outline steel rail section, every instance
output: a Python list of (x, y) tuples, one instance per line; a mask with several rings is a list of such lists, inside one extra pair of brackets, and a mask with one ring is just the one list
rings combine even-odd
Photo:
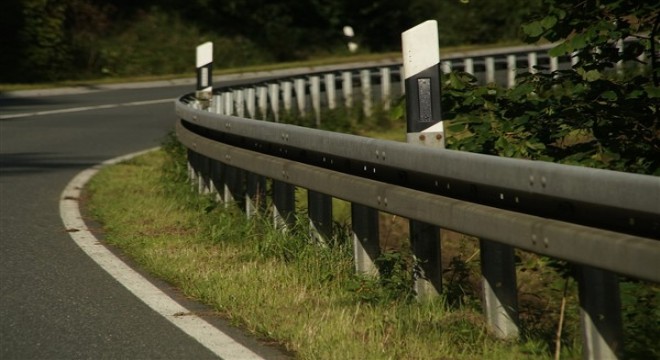
[[(381, 60), (373, 60), (357, 63), (350, 63), (334, 65), (325, 65), (313, 66), (299, 70), (281, 70), (265, 71), (259, 75), (273, 77), (273, 78), (266, 80), (253, 83), (247, 85), (216, 87), (213, 92), (243, 89), (265, 84), (274, 83), (282, 80), (301, 77), (308, 77), (331, 73), (362, 70), (368, 69), (373, 70), (385, 67), (393, 70), (393, 74), (398, 75), (402, 64), (400, 59), (389, 58)], [(464, 58), (473, 58), (476, 66), (483, 65), (483, 62), (486, 57), (493, 57), (498, 65), (502, 64), (507, 60), (501, 56), (514, 54), (521, 56), (526, 55), (530, 52), (538, 52), (539, 59), (544, 59), (548, 58), (547, 51), (558, 44), (552, 43), (551, 44), (533, 45), (523, 45), (492, 49), (482, 49), (462, 51), (450, 51), (443, 54), (443, 62), (453, 62), (461, 68)]]
[[(419, 174), (426, 174), (446, 181), (441, 186), (451, 186), (451, 181), (494, 187), (503, 190), (502, 197), (511, 197), (515, 194), (538, 195), (645, 214), (652, 223), (650, 227), (660, 235), (660, 177), (528, 160), (501, 157), (451, 150), (440, 150), (391, 141), (363, 137), (283, 124), (216, 114), (192, 108), (182, 101), (177, 101), (175, 108), (179, 117), (202, 127), (282, 146), (326, 154), (328, 157), (347, 158), (373, 166), (369, 171), (379, 172), (379, 165)], [(626, 220), (633, 226), (636, 220), (634, 216)]]
[[(524, 214), (446, 197), (339, 172), (221, 143), (195, 133), (185, 127), (184, 120), (177, 121), (176, 132), (179, 140), (188, 148), (207, 157), (244, 170), (352, 202), (359, 203), (382, 211), (425, 222), (445, 228), (510, 245), (514, 247), (580, 264), (588, 265), (641, 279), (660, 282), (660, 273), (659, 269), (660, 247), (656, 240)], [(233, 132), (237, 123), (228, 117), (223, 119), (222, 127), (231, 125)], [(280, 136), (284, 127), (270, 128), (277, 129), (276, 136)], [(374, 142), (378, 145), (391, 145)], [(350, 139), (357, 141), (357, 136)]]

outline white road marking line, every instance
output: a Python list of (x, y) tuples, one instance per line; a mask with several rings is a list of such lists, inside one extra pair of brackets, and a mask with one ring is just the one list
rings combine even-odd
[(25, 113), (12, 114), (4, 115), (0, 115), (0, 120), (28, 117), (49, 115), (56, 114), (69, 113), (93, 110), (106, 109), (122, 107), (149, 105), (171, 102), (174, 103), (175, 99), (169, 98), (167, 99), (163, 99), (122, 103), (114, 104), (108, 104), (93, 106), (80, 107), (60, 109), (42, 111)]
[(120, 283), (151, 308), (194, 339), (218, 356), (224, 359), (264, 359), (259, 356), (201, 318), (193, 314), (168, 296), (118, 258), (104, 246), (99, 241), (89, 230), (81, 216), (78, 201), (81, 191), (89, 180), (104, 166), (111, 165), (154, 150), (150, 149), (110, 160), (83, 171), (73, 178), (62, 192), (60, 203), (60, 215), (65, 227), (76, 244), (91, 258)]

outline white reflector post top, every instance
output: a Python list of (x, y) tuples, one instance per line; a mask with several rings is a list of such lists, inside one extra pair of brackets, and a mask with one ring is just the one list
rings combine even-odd
[(402, 40), (403, 58), (405, 77), (408, 78), (417, 74), (439, 63), (440, 61), (439, 49), (438, 28), (437, 21), (433, 20), (429, 20), (402, 33)]
[(197, 79), (197, 91), (212, 91), (212, 73), (213, 51), (213, 42), (206, 42), (196, 47), (196, 57)]
[(440, 61), (437, 20), (429, 20), (414, 27), (402, 33), (402, 44), (405, 81), (406, 103), (407, 137), (409, 143), (419, 143), (429, 146), (444, 147), (444, 130), (441, 120), (440, 97)]

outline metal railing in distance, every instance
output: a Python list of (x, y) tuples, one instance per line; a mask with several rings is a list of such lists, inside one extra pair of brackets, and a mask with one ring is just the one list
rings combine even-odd
[[(434, 228), (443, 228), (478, 237), (480, 241), (484, 296), (484, 313), (493, 332), (500, 337), (515, 337), (518, 333), (518, 318), (515, 265), (512, 259), (513, 249), (520, 249), (567, 261), (576, 266), (584, 337), (585, 358), (620, 357), (622, 349), (618, 275), (660, 283), (660, 179), (656, 177), (525, 160), (504, 158), (362, 137), (279, 123), (284, 114), (310, 115), (317, 127), (325, 110), (360, 105), (365, 114), (377, 106), (388, 106), (390, 100), (404, 92), (400, 62), (363, 67), (337, 68), (230, 88), (217, 88), (210, 102), (196, 100), (193, 94), (182, 97), (176, 104), (178, 138), (189, 150), (189, 171), (201, 193), (215, 192), (218, 200), (243, 205), (248, 215), (264, 210), (267, 181), (272, 183), (274, 224), (287, 227), (295, 210), (294, 188), (299, 187), (308, 190), (308, 216), (321, 241), (331, 235), (332, 197), (351, 202), (356, 271), (378, 275), (374, 260), (381, 254), (378, 245), (378, 211), (391, 213)], [(570, 66), (571, 59), (552, 59), (545, 53), (552, 45), (457, 55), (443, 59), (437, 68), (475, 70), (477, 77), (509, 86), (513, 85), (512, 68), (548, 64), (550, 69)], [(440, 243), (431, 236), (421, 238), (433, 242), (439, 258)], [(427, 279), (439, 292), (443, 291), (439, 279)], [(417, 94), (413, 99), (426, 99), (426, 95)]]

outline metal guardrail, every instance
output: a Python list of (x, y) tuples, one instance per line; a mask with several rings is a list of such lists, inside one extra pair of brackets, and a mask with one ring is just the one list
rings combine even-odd
[[(464, 233), (497, 241), (535, 252), (660, 283), (660, 244), (657, 231), (660, 219), (660, 180), (656, 177), (498, 157), (448, 150), (443, 151), (401, 143), (288, 125), (214, 114), (177, 103), (177, 112), (184, 120), (177, 128), (180, 140), (192, 150), (210, 158), (247, 171), (412, 219), (420, 220)], [(571, 208), (576, 212), (591, 211), (597, 216), (602, 229), (536, 216), (533, 211), (539, 207), (550, 206), (561, 211)], [(437, 207), (445, 198), (448, 204), (467, 206), (471, 210), (457, 215)], [(395, 202), (387, 193), (397, 188), (407, 194), (426, 194), (428, 199), (422, 200), (417, 196), (398, 198)], [(655, 231), (656, 239), (630, 235), (635, 226), (646, 225), (650, 234)], [(345, 186), (350, 183), (358, 184), (357, 179), (362, 179), (371, 186), (355, 192)], [(620, 223), (630, 226), (627, 233), (607, 230), (608, 225)], [(498, 219), (465, 221), (478, 214), (487, 214)], [(303, 168), (318, 176), (310, 180), (296, 171)], [(518, 213), (529, 202), (531, 215)], [(527, 221), (528, 227), (513, 226)], [(258, 160), (270, 157), (263, 165)], [(351, 180), (340, 181), (342, 175)], [(625, 242), (626, 252), (620, 251)], [(334, 181), (323, 180), (330, 176)]]
[[(482, 265), (485, 283), (498, 277), (505, 285), (491, 294), (498, 309), (485, 307), (487, 319), (496, 334), (504, 337), (516, 335), (515, 271), (513, 278), (491, 274), (513, 272), (512, 249), (517, 248), (568, 261), (581, 268), (581, 302), (587, 303), (595, 298), (615, 299), (611, 303), (583, 309), (593, 318), (596, 311), (607, 313), (607, 321), (584, 329), (593, 343), (586, 346), (586, 356), (599, 357), (598, 346), (616, 347), (620, 340), (612, 337), (620, 323), (618, 284), (614, 273), (660, 283), (660, 178), (649, 176), (430, 148), (277, 123), (282, 112), (306, 117), (310, 107), (318, 125), (323, 111), (343, 106), (350, 107), (360, 103), (364, 112), (369, 114), (375, 101), (384, 107), (404, 89), (394, 85), (401, 80), (401, 64), (394, 64), (336, 69), (231, 88), (217, 88), (207, 105), (198, 103), (191, 94), (176, 101), (178, 138), (189, 150), (191, 177), (196, 178), (201, 192), (216, 191), (226, 200), (244, 201), (249, 215), (258, 205), (254, 203), (265, 195), (264, 177), (272, 181), (274, 212), (283, 223), (294, 210), (293, 186), (309, 190), (309, 218), (321, 236), (327, 236), (332, 211), (329, 199), (334, 196), (352, 203), (356, 270), (375, 274), (374, 257), (378, 255), (376, 211), (382, 211), (482, 238), (482, 263), (494, 264), (496, 269)], [(552, 70), (570, 66), (571, 59), (551, 59), (544, 52), (553, 45), (456, 55), (445, 59), (441, 68), (477, 71), (481, 80), (512, 86), (516, 79), (509, 76), (520, 67), (536, 71), (533, 66), (546, 65)]]

